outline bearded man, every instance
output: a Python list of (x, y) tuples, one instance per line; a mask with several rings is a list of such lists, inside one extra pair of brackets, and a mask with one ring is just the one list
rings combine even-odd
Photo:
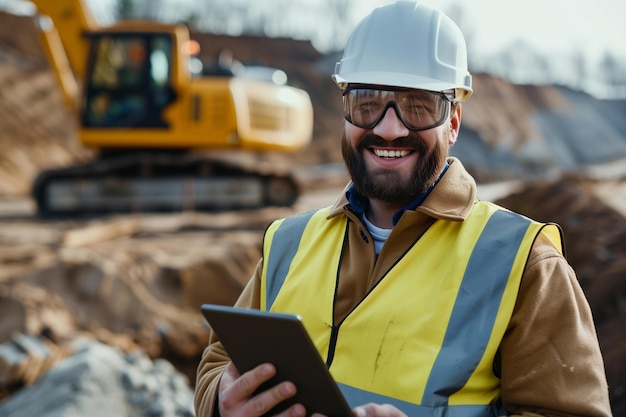
[[(590, 308), (573, 271), (564, 256), (560, 227), (537, 222), (476, 197), (476, 184), (458, 159), (448, 157), (448, 151), (458, 138), (461, 121), (461, 102), (467, 101), (473, 92), (467, 65), (465, 40), (457, 26), (441, 11), (413, 2), (400, 0), (372, 11), (353, 31), (332, 77), (343, 94), (344, 131), (340, 145), (352, 181), (333, 206), (279, 220), (269, 226), (263, 239), (263, 257), (236, 304), (240, 307), (298, 314), (356, 417), (416, 417), (571, 416), (606, 417), (611, 415), (604, 367)], [(267, 363), (241, 374), (236, 370), (216, 335), (212, 333), (197, 372), (196, 409), (198, 417), (271, 415), (298, 417), (319, 415), (297, 403), (274, 413), (273, 408), (294, 395), (298, 388), (289, 380), (258, 392), (258, 388), (277, 373), (275, 364)]]

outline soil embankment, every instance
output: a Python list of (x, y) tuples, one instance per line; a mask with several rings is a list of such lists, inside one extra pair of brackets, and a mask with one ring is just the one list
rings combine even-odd
[[(142, 362), (141, 372), (126, 377), (161, 382), (160, 377), (171, 374), (145, 361), (167, 360), (186, 378), (187, 390), (191, 390), (194, 370), (206, 341), (207, 329), (197, 309), (202, 302), (232, 303), (257, 264), (263, 230), (272, 219), (331, 203), (347, 177), (337, 165), (341, 160), (338, 136), (341, 126), (339, 95), (329, 77), (334, 57), (321, 57), (307, 42), (250, 38), (243, 39), (198, 35), (208, 60), (215, 52), (210, 45), (231, 48), (243, 62), (261, 57), (266, 64), (286, 69), (291, 82), (310, 91), (316, 112), (314, 141), (311, 148), (290, 158), (306, 190), (294, 208), (213, 214), (207, 213), (147, 214), (47, 221), (33, 217), (28, 193), (33, 178), (40, 169), (88, 160), (94, 154), (76, 143), (76, 128), (37, 44), (34, 29), (27, 18), (0, 13), (0, 316), (0, 351), (13, 353), (0, 356), (0, 406), (38, 382), (64, 359), (81, 356), (84, 346), (74, 341), (87, 339), (115, 349), (127, 356), (115, 360), (97, 344), (94, 355), (128, 368)], [(624, 333), (626, 288), (626, 163), (615, 160), (625, 156), (626, 130), (618, 117), (614, 124), (594, 116), (594, 122), (606, 125), (590, 146), (589, 121), (576, 110), (594, 102), (606, 114), (623, 110), (623, 102), (607, 104), (554, 87), (515, 86), (486, 74), (475, 75), (475, 96), (464, 110), (464, 129), (453, 151), (479, 179), (483, 195), (539, 220), (559, 222), (563, 227), (570, 260), (593, 308), (608, 373), (615, 415), (626, 415), (626, 342)], [(190, 398), (178, 384), (162, 406), (162, 414), (137, 411), (150, 401), (135, 403), (135, 415), (167, 415), (167, 407)], [(585, 128), (563, 128), (578, 118)], [(156, 395), (143, 385), (136, 385), (137, 393)], [(101, 372), (92, 362), (86, 368)], [(505, 183), (488, 184), (496, 180), (510, 181)], [(580, 151), (587, 139), (587, 152)]]

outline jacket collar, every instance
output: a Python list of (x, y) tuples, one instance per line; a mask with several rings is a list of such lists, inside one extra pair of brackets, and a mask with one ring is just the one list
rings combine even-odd
[[(462, 221), (468, 216), (473, 204), (476, 199), (476, 185), (475, 181), (457, 158), (449, 157), (447, 161), (449, 165), (449, 167), (436, 185), (421, 204), (414, 211), (423, 213), (436, 219), (455, 221)], [(344, 189), (342, 193), (330, 210), (328, 218), (333, 217), (347, 210), (351, 210), (351, 206), (347, 197), (347, 193), (353, 183), (349, 183)]]

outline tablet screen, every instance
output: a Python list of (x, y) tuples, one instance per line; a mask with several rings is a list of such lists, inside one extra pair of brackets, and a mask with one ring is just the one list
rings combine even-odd
[(217, 305), (203, 304), (201, 311), (241, 374), (262, 363), (274, 363), (278, 373), (260, 389), (262, 390), (286, 380), (292, 381), (298, 387), (296, 396), (284, 402), (265, 415), (272, 415), (284, 410), (294, 403), (301, 403), (307, 408), (307, 415), (317, 412), (332, 417), (352, 417), (353, 413), (345, 400), (310, 338), (299, 316), (281, 313), (276, 313)]

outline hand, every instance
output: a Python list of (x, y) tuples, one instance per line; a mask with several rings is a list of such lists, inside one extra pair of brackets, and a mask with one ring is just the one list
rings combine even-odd
[[(236, 369), (230, 362), (223, 374), (219, 384), (218, 405), (220, 417), (260, 417), (278, 404), (296, 394), (296, 388), (294, 384), (288, 381), (282, 382), (260, 393), (253, 395), (259, 386), (274, 376), (277, 371), (272, 364), (263, 364), (241, 375)], [(307, 410), (300, 404), (295, 404), (275, 417), (305, 417)]]
[(407, 415), (398, 409), (393, 406), (389, 404), (378, 404), (371, 403), (361, 406), (357, 407), (353, 410), (355, 417), (408, 417)]

